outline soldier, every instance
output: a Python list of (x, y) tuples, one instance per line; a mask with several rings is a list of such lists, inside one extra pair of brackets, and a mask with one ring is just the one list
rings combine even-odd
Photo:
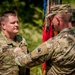
[[(30, 75), (27, 73), (26, 72), (27, 69), (29, 72), (29, 68), (28, 70), (25, 66), (23, 67), (18, 67), (18, 65), (14, 60), (13, 52), (14, 48), (20, 46), (21, 47), (23, 52), (26, 54), (28, 53), (27, 43), (26, 43), (25, 39), (21, 36), (17, 34), (18, 32), (19, 27), (18, 23), (18, 21), (19, 23), (18, 18), (15, 12), (11, 11), (7, 11), (3, 13), (0, 17), (0, 24), (1, 28), (0, 39), (0, 75)], [(18, 69), (20, 68), (20, 70)]]
[(46, 16), (48, 17), (52, 17), (52, 22), (54, 29), (58, 31), (59, 33), (58, 35), (54, 36), (55, 37), (49, 39), (49, 40), (45, 42), (40, 45), (30, 53), (26, 55), (27, 54), (25, 54), (20, 50), (23, 50), (19, 47), (15, 48), (14, 51), (15, 60), (17, 63), (18, 64), (22, 66), (32, 67), (42, 63), (45, 61), (48, 61), (47, 74), (48, 75), (75, 75), (75, 50), (74, 52), (75, 48), (75, 27), (72, 27), (71, 22), (71, 18), (72, 14), (70, 10), (71, 9), (70, 6), (71, 5), (65, 4), (61, 5), (55, 5), (51, 7), (51, 11), (49, 15)]

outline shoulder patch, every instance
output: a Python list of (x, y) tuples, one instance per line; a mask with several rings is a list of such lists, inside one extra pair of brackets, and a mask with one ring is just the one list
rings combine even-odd
[(40, 53), (38, 54), (42, 53), (42, 49), (40, 48), (39, 47), (36, 51), (36, 53)]

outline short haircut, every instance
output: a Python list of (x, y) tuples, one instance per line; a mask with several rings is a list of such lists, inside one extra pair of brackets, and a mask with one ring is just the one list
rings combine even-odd
[(8, 16), (11, 15), (12, 16), (16, 16), (16, 13), (13, 11), (7, 11), (3, 12), (0, 16), (0, 24), (1, 26), (1, 22), (8, 20)]

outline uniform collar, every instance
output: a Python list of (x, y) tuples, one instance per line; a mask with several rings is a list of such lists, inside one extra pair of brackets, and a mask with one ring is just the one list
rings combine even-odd
[(72, 29), (75, 30), (75, 27), (71, 27), (73, 28), (66, 28), (61, 31), (60, 32), (60, 33), (64, 32), (69, 31)]
[(18, 39), (15, 38), (18, 36), (15, 36), (14, 40), (8, 39), (5, 34), (1, 31), (1, 33), (5, 40), (8, 45), (18, 46), (16, 45), (18, 45), (17, 42), (14, 42)]

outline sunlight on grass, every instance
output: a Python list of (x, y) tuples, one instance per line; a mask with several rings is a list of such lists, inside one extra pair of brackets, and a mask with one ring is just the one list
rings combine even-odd
[(42, 75), (42, 71), (41, 66), (37, 66), (30, 69), (30, 75)]

